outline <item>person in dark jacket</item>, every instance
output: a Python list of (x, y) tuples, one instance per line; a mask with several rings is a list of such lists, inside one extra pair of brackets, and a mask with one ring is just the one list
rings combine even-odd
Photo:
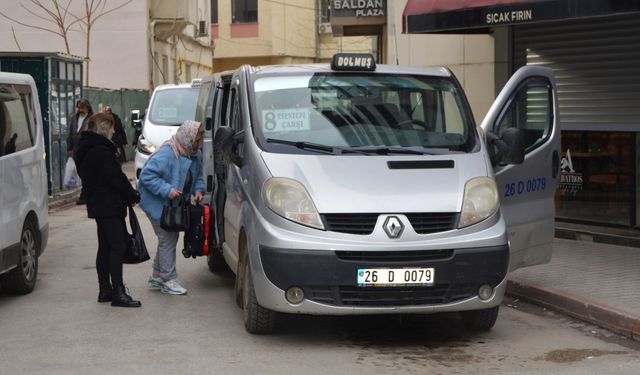
[(127, 207), (135, 205), (139, 200), (139, 196), (128, 180), (127, 176), (123, 173), (116, 157), (116, 145), (110, 140), (114, 133), (114, 124), (113, 117), (105, 113), (98, 113), (90, 117), (87, 131), (81, 133), (76, 154), (76, 161), (79, 173), (84, 185), (86, 196), (88, 217), (96, 220), (98, 237), (98, 249), (96, 263), (99, 285), (98, 302), (111, 302), (111, 306), (132, 307), (141, 307), (141, 302), (131, 298), (126, 291), (123, 280), (123, 255), (126, 247), (127, 233), (125, 221)]
[(115, 132), (113, 136), (112, 140), (116, 146), (118, 151), (118, 160), (121, 164), (126, 162), (125, 145), (128, 145), (126, 133), (123, 126), (122, 122), (119, 116), (113, 112), (111, 106), (105, 106), (102, 111), (109, 114), (113, 116), (115, 125), (114, 128)]
[[(76, 165), (78, 165), (76, 158), (76, 153), (80, 136), (80, 134), (88, 128), (88, 120), (93, 114), (93, 110), (89, 101), (83, 98), (76, 102), (76, 113), (71, 118), (69, 124), (67, 142), (67, 157), (72, 157)], [(80, 196), (75, 203), (81, 205), (86, 203), (85, 190), (83, 185), (82, 187)]]

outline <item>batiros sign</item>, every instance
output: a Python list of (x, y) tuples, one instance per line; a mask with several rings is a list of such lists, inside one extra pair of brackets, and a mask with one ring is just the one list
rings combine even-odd
[(386, 0), (333, 0), (331, 11), (332, 17), (370, 17), (385, 16), (386, 4)]

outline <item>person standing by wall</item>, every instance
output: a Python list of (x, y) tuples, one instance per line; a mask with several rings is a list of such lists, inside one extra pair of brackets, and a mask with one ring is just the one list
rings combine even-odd
[(102, 111), (113, 116), (115, 125), (115, 132), (112, 140), (116, 146), (118, 154), (118, 160), (120, 164), (126, 162), (126, 158), (125, 147), (128, 143), (126, 133), (123, 126), (122, 122), (119, 116), (112, 112), (112, 108), (109, 106), (104, 106)]
[(164, 205), (184, 194), (190, 198), (192, 194), (196, 202), (202, 201), (205, 186), (202, 174), (202, 154), (201, 150), (204, 130), (199, 122), (186, 120), (171, 138), (160, 147), (148, 160), (141, 171), (138, 182), (138, 190), (141, 196), (140, 205), (151, 221), (154, 231), (158, 238), (158, 246), (153, 265), (153, 272), (148, 281), (149, 286), (160, 289), (162, 293), (178, 295), (185, 294), (188, 290), (181, 286), (177, 279), (176, 262), (176, 246), (180, 232), (166, 232), (160, 225), (160, 219), (162, 211)]
[[(71, 118), (69, 124), (67, 142), (67, 157), (72, 157), (77, 166), (76, 153), (81, 132), (87, 130), (89, 118), (93, 115), (93, 110), (89, 101), (83, 98), (76, 102), (76, 113)], [(84, 189), (83, 185), (80, 196), (76, 202), (76, 204), (85, 204), (86, 202)]]
[(129, 182), (116, 158), (116, 148), (114, 143), (110, 140), (115, 132), (113, 117), (105, 113), (98, 113), (90, 117), (87, 131), (82, 132), (79, 140), (75, 158), (79, 174), (83, 181), (86, 196), (88, 217), (95, 219), (97, 225), (98, 241), (98, 249), (96, 263), (99, 285), (98, 302), (111, 302), (111, 306), (128, 307), (141, 307), (140, 301), (134, 300), (128, 294), (123, 281), (123, 256), (127, 245), (126, 240), (128, 236), (125, 221), (127, 206), (132, 206), (139, 202), (139, 195)]

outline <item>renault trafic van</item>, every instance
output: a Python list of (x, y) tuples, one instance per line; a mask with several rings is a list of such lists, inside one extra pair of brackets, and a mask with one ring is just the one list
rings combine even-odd
[(0, 72), (0, 285), (3, 291), (18, 294), (25, 294), (31, 292), (36, 284), (38, 268), (38, 258), (46, 247), (48, 239), (48, 204), (43, 125), (35, 82), (30, 75)]
[(360, 314), (426, 314), (458, 311), (469, 328), (486, 331), (494, 326), (505, 291), (508, 271), (550, 261), (554, 228), (554, 193), (558, 177), (560, 136), (556, 90), (553, 71), (539, 67), (523, 67), (514, 74), (495, 101), (480, 127), (476, 126), (461, 86), (449, 69), (377, 65), (371, 55), (338, 54), (330, 64), (241, 67), (218, 87), (227, 94), (228, 104), (212, 111), (223, 119), (215, 134), (213, 149), (220, 185), (213, 200), (222, 216), (216, 229), (221, 256), (236, 275), (236, 302), (243, 308), (245, 328), (252, 333), (270, 332), (279, 313), (343, 315)]

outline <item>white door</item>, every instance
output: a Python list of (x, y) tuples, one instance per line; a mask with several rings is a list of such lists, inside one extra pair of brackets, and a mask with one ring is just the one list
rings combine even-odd
[(560, 136), (557, 95), (553, 71), (549, 68), (526, 66), (517, 71), (508, 82), (490, 109), (481, 126), (485, 132), (491, 132), (500, 137), (507, 128), (516, 128), (520, 130), (525, 147), (524, 161), (520, 164), (504, 164), (498, 163), (493, 167), (499, 191), (501, 207), (507, 226), (510, 245), (510, 271), (526, 266), (546, 263), (551, 259), (555, 216), (554, 197), (559, 176)]

